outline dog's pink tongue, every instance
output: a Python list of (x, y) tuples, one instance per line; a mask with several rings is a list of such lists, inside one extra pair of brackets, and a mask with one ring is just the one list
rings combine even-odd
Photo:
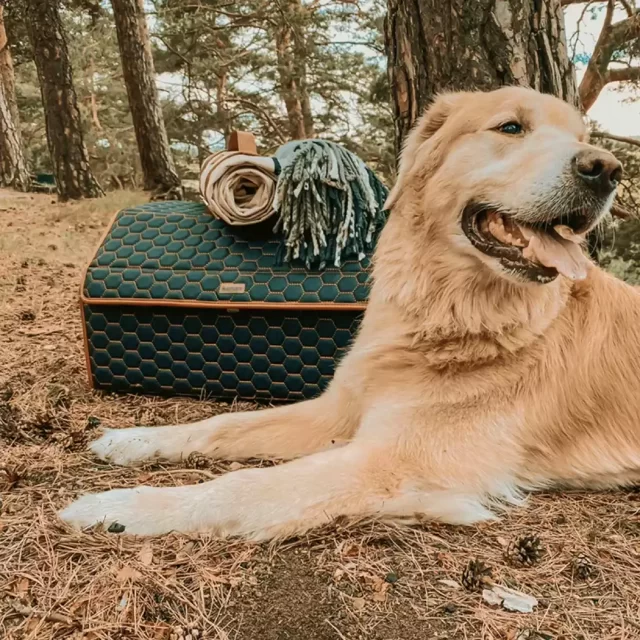
[(567, 278), (575, 281), (585, 279), (591, 264), (578, 243), (555, 234), (553, 235), (543, 232), (529, 230), (530, 240), (523, 253), (525, 258), (556, 270)]

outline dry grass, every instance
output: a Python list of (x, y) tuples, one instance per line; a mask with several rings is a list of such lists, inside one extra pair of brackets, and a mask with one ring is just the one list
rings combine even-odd
[[(202, 481), (229, 469), (228, 463), (211, 463), (206, 469), (189, 469), (182, 465), (157, 465), (125, 470), (100, 463), (83, 451), (100, 424), (113, 427), (187, 421), (230, 409), (228, 405), (188, 400), (104, 395), (87, 389), (76, 298), (81, 269), (115, 209), (143, 199), (142, 194), (120, 194), (103, 200), (62, 206), (51, 202), (50, 196), (19, 196), (0, 191), (0, 489), (3, 503), (0, 518), (0, 637), (16, 640), (162, 638), (188, 636), (221, 639), (369, 640), (482, 639), (626, 640), (640, 637), (640, 493), (535, 495), (527, 508), (512, 512), (499, 523), (470, 529), (431, 525), (403, 530), (368, 522), (347, 527), (338, 523), (309, 537), (272, 546), (176, 535), (146, 540), (95, 531), (78, 534), (57, 520), (55, 512), (79, 493), (138, 484), (181, 484)], [(479, 593), (468, 592), (458, 584), (468, 560), (478, 557), (493, 568), (493, 581), (536, 595), (540, 602), (534, 614), (511, 613), (485, 605)], [(529, 569), (513, 568), (504, 559), (504, 547), (514, 537), (539, 534), (547, 550), (541, 561)], [(582, 581), (571, 567), (579, 553), (588, 555), (594, 565), (594, 576)]]

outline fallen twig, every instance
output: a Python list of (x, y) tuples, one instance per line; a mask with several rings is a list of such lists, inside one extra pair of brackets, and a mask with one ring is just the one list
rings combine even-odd
[(64, 331), (66, 327), (60, 326), (55, 327), (46, 327), (35, 329), (19, 329), (19, 333), (30, 337), (42, 335), (47, 335)]
[(23, 605), (19, 602), (13, 602), (13, 608), (16, 613), (23, 616), (28, 617), (32, 616), (41, 618), (48, 622), (55, 622), (64, 624), (68, 626), (79, 626), (79, 622), (68, 616), (59, 613), (53, 612), (48, 613), (36, 610), (29, 606)]
[(22, 477), (23, 470), (22, 469), (19, 471), (15, 469), (11, 469), (7, 467), (0, 466), (0, 472), (2, 472), (6, 475), (8, 487), (8, 489), (14, 488), (18, 483)]

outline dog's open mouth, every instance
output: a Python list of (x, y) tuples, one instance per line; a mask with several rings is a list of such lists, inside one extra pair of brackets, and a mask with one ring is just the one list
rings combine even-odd
[(475, 248), (488, 256), (498, 259), (504, 268), (528, 280), (544, 283), (549, 282), (561, 274), (572, 280), (581, 280), (586, 278), (590, 262), (580, 247), (590, 223), (585, 215), (578, 213), (541, 224), (525, 225), (516, 221), (506, 213), (485, 205), (470, 205), (465, 208), (462, 218), (462, 230)]

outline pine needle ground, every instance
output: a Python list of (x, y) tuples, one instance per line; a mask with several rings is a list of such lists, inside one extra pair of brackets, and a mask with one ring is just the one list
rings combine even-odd
[[(0, 571), (0, 637), (10, 640), (94, 640), (196, 638), (237, 640), (421, 640), (428, 639), (469, 640), (627, 640), (640, 637), (640, 494), (631, 492), (531, 496), (527, 508), (514, 510), (497, 523), (468, 528), (435, 525), (401, 528), (370, 522), (338, 523), (298, 540), (259, 545), (179, 535), (144, 540), (100, 531), (77, 533), (58, 521), (55, 511), (81, 493), (144, 484), (162, 485), (196, 483), (238, 466), (199, 458), (179, 464), (123, 469), (98, 462), (84, 450), (101, 426), (118, 427), (186, 422), (225, 411), (254, 407), (196, 400), (104, 395), (87, 388), (77, 298), (80, 273), (116, 208), (145, 200), (143, 194), (119, 193), (97, 201), (60, 205), (43, 195), (20, 195), (0, 190)], [(481, 592), (464, 589), (461, 578), (471, 559), (492, 568), (491, 581), (532, 594), (540, 601), (533, 615), (512, 613), (485, 605)], [(510, 541), (527, 536), (539, 536), (545, 552), (531, 567), (513, 567), (505, 557)]]

